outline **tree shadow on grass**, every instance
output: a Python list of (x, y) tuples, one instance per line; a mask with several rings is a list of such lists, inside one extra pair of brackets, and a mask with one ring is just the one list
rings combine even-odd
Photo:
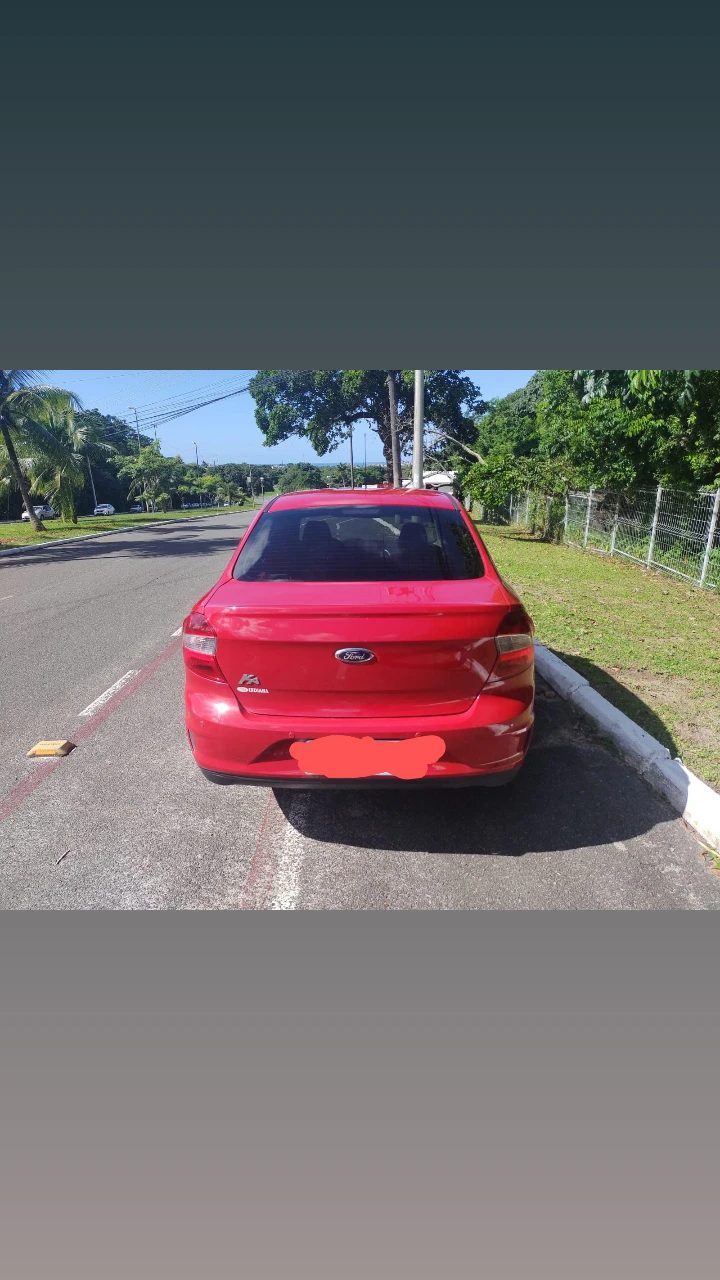
[(679, 755), (679, 749), (671, 730), (659, 714), (632, 691), (605, 670), (586, 658), (564, 652), (558, 649), (551, 649), (553, 653), (585, 678), (594, 689), (669, 750), (673, 759)]

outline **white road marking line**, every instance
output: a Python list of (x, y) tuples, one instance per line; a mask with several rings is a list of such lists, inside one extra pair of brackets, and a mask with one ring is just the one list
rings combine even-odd
[(121, 688), (131, 680), (134, 676), (139, 673), (135, 670), (130, 670), (83, 710), (79, 714), (80, 717), (88, 717), (92, 715), (97, 711)]
[(300, 891), (300, 874), (304, 859), (303, 836), (292, 824), (293, 819), (299, 818), (306, 805), (305, 799), (295, 798), (283, 835), (282, 845), (278, 858), (273, 881), (274, 896), (270, 906), (270, 910), (292, 910), (296, 909)]
[(172, 638), (179, 637), (182, 633), (182, 626), (172, 633)]

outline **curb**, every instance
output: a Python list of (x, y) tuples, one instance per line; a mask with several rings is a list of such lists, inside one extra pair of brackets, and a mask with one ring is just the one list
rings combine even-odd
[(561, 696), (597, 725), (606, 736), (611, 739), (622, 755), (653, 788), (660, 793), (709, 846), (720, 853), (720, 795), (684, 766), (680, 759), (672, 759), (669, 750), (592, 688), (588, 681), (544, 646), (535, 642), (535, 664), (540, 675)]
[(31, 551), (46, 550), (52, 547), (78, 543), (87, 540), (92, 540), (123, 532), (134, 532), (161, 526), (172, 526), (179, 523), (191, 523), (198, 519), (205, 518), (214, 518), (224, 514), (240, 514), (242, 511), (226, 513), (222, 512), (212, 512), (209, 516), (195, 517), (185, 517), (174, 520), (163, 520), (125, 526), (120, 526), (93, 534), (58, 539), (47, 543), (31, 544), (0, 550), (0, 556), (6, 556)]

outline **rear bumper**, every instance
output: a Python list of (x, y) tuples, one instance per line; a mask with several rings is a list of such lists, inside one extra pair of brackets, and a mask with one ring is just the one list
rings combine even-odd
[(413, 780), (382, 778), (334, 779), (313, 777), (299, 773), (293, 778), (274, 775), (246, 775), (218, 772), (201, 768), (203, 775), (212, 783), (223, 785), (244, 785), (267, 786), (277, 789), (300, 789), (304, 790), (327, 789), (419, 790), (417, 789), (479, 786), (488, 787), (501, 787), (513, 781), (520, 771), (520, 765), (514, 769), (492, 774), (477, 773), (470, 775), (424, 778)]
[[(510, 780), (521, 767), (528, 750), (534, 722), (532, 669), (505, 683), (500, 691), (480, 693), (468, 710), (456, 715), (378, 719), (308, 718), (248, 715), (242, 711), (230, 687), (207, 680), (186, 669), (186, 726), (195, 761), (209, 780), (275, 787), (410, 789), (432, 786), (500, 785)], [(409, 781), (385, 777), (330, 779), (303, 774), (287, 749), (293, 741), (311, 739), (332, 734), (398, 739), (439, 734), (447, 744), (445, 754), (421, 779)]]

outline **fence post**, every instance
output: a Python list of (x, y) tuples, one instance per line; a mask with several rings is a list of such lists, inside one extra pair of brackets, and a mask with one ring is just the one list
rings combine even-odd
[(612, 556), (614, 554), (616, 539), (619, 516), (619, 497), (616, 503), (616, 507), (610, 545), (610, 550), (609, 554)]
[(594, 491), (593, 487), (591, 487), (588, 494), (587, 512), (584, 533), (583, 544), (583, 548), (587, 548), (588, 537), (592, 506), (592, 499)]
[(567, 542), (568, 538), (569, 509), (569, 498), (566, 493), (565, 500), (564, 532), (564, 541)]
[(710, 522), (708, 535), (699, 582), (699, 586), (703, 586), (708, 571), (710, 558), (712, 551), (716, 529), (720, 512), (720, 488), (715, 493), (714, 503)]
[(649, 546), (647, 558), (647, 566), (651, 566), (655, 543), (662, 492), (662, 487), (658, 486), (657, 491), (655, 508), (652, 526)]

